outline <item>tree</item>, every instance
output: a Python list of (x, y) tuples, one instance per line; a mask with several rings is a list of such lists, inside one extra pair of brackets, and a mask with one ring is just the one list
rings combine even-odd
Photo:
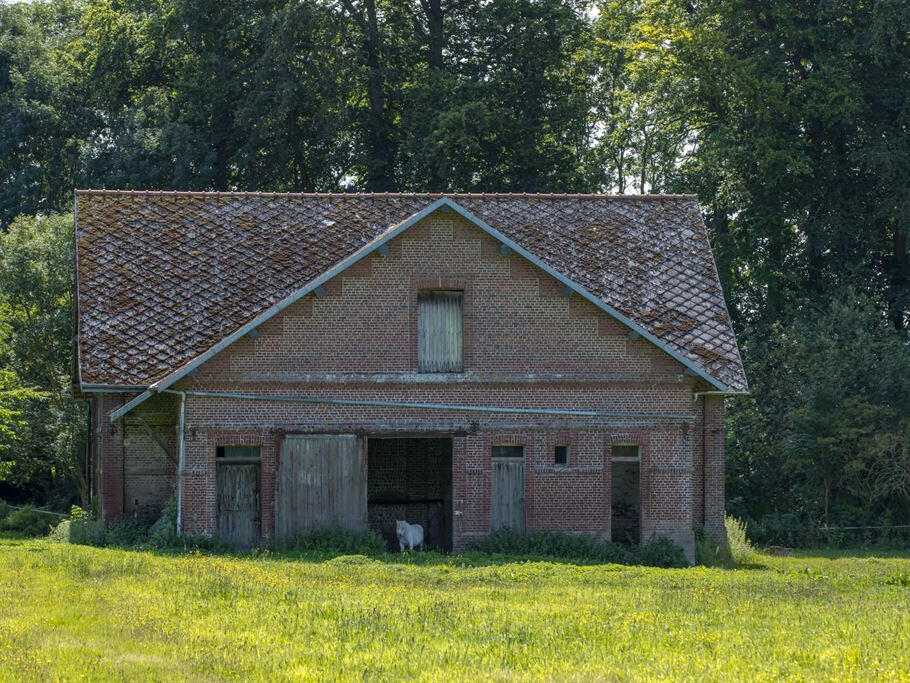
[(83, 506), (88, 504), (88, 485), (86, 475), (86, 407), (73, 400), (71, 395), (73, 258), (72, 215), (16, 219), (0, 238), (0, 310), (3, 314), (4, 334), (0, 344), (0, 435), (0, 478), (13, 484), (38, 486), (46, 498), (60, 487), (61, 480), (67, 481), (79, 494)]

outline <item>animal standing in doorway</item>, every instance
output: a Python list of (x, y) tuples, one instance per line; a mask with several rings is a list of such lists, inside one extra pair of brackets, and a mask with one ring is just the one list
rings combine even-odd
[(418, 524), (410, 524), (406, 521), (400, 520), (396, 520), (396, 533), (399, 541), (400, 551), (403, 553), (406, 547), (411, 550), (418, 546), (421, 551), (423, 550), (424, 535), (424, 531), (422, 526)]

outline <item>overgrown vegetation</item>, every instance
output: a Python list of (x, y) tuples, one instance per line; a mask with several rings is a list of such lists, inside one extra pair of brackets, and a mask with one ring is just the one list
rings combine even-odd
[(734, 571), (700, 568), (678, 570), (503, 559), (491, 556), (389, 555), (377, 558), (342, 556), (334, 561), (280, 558), (271, 553), (244, 557), (190, 553), (174, 555), (64, 545), (43, 541), (0, 541), (0, 680), (136, 680), (383, 679), (476, 680), (479, 671), (487, 678), (550, 680), (632, 679), (755, 680), (902, 680), (910, 667), (910, 592), (900, 577), (910, 573), (908, 555), (761, 558), (761, 566)]
[(0, 500), (0, 531), (9, 533), (24, 537), (36, 537), (46, 535), (61, 517), (55, 513), (37, 509), (30, 505), (19, 507), (10, 506)]
[(69, 517), (58, 523), (49, 534), (52, 540), (84, 545), (129, 549), (148, 550), (148, 549), (185, 551), (190, 550), (202, 550), (228, 552), (232, 549), (220, 543), (217, 539), (187, 535), (176, 535), (176, 503), (173, 498), (168, 501), (159, 520), (152, 525), (144, 524), (133, 518), (121, 518), (106, 525), (98, 520), (95, 512), (74, 506)]
[(543, 558), (566, 559), (596, 563), (609, 563), (663, 567), (683, 567), (688, 565), (682, 549), (670, 540), (661, 538), (639, 545), (627, 545), (602, 541), (591, 535), (543, 531), (532, 531), (526, 534), (508, 530), (500, 530), (472, 540), (469, 546), (470, 550), (489, 554)]
[(327, 527), (313, 529), (297, 536), (283, 547), (306, 553), (311, 552), (328, 553), (342, 555), (377, 555), (386, 552), (386, 544), (382, 537), (376, 532), (368, 529), (365, 533), (359, 533), (345, 529)]
[(757, 553), (755, 548), (748, 538), (745, 524), (741, 521), (729, 515), (725, 515), (725, 527), (727, 538), (730, 558), (735, 565), (743, 565), (755, 561)]

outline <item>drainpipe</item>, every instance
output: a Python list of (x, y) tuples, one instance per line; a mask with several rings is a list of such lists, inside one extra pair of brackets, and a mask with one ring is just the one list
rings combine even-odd
[(183, 475), (185, 455), (184, 438), (185, 408), (185, 391), (173, 392), (179, 394), (178, 422), (177, 429), (177, 439), (178, 453), (176, 490), (177, 508), (177, 515), (176, 530), (178, 536), (182, 534), (183, 530), (182, 501), (183, 497)]

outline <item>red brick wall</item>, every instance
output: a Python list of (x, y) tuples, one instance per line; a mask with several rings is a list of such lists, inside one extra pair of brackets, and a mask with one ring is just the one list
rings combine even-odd
[(725, 408), (723, 397), (714, 395), (703, 397), (706, 414), (704, 478), (704, 525), (708, 534), (724, 546), (727, 542), (724, 524), (725, 498), (724, 480), (725, 476), (725, 444), (724, 421)]
[(124, 462), (123, 511), (126, 516), (132, 516), (145, 522), (153, 522), (158, 519), (164, 506), (175, 491), (177, 453), (176, 432), (176, 401), (173, 395), (166, 394), (153, 397), (125, 416), (121, 421), (124, 451), (126, 455)]
[[(709, 505), (695, 474), (705, 466), (693, 458), (698, 439), (699, 404), (693, 405), (692, 390), (702, 385), (669, 356), (644, 340), (630, 341), (627, 329), (577, 295), (565, 298), (562, 285), (514, 253), (504, 257), (493, 239), (455, 214), (437, 213), (390, 242), (387, 256), (372, 255), (325, 285), (322, 297), (309, 295), (259, 327), (259, 339), (242, 338), (180, 382), (179, 388), (259, 394), (597, 411), (679, 413), (686, 419), (598, 417), (444, 411), (428, 409), (292, 403), (189, 396), (186, 401), (185, 531), (195, 533), (215, 532), (215, 445), (240, 439), (263, 446), (263, 533), (271, 533), (276, 449), (284, 432), (347, 432), (363, 434), (453, 434), (453, 494), (456, 548), (490, 528), (490, 445), (501, 439), (525, 444), (527, 527), (610, 534), (610, 444), (641, 444), (642, 535), (666, 534), (690, 545), (692, 523), (700, 518), (700, 509), (723, 509), (722, 477), (709, 486)], [(430, 376), (416, 373), (416, 299), (420, 287), (462, 287), (465, 292), (465, 374)], [(710, 431), (722, 418), (722, 400), (709, 399), (710, 478), (722, 472), (722, 436)], [(569, 468), (553, 468), (553, 447), (558, 442), (572, 446)], [(129, 440), (126, 461), (150, 457), (150, 444)], [(116, 465), (116, 449), (111, 445), (111, 464)]]

